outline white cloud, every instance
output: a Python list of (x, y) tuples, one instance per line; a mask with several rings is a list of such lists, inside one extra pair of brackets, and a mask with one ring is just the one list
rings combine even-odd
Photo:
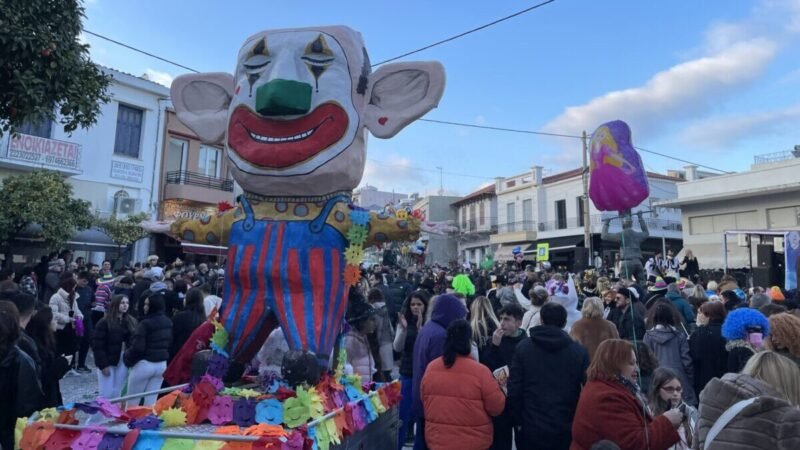
[(644, 134), (658, 129), (671, 119), (695, 116), (709, 110), (713, 102), (721, 99), (756, 79), (775, 55), (778, 46), (773, 42), (762, 38), (738, 43), (714, 55), (682, 63), (656, 74), (642, 86), (608, 93), (596, 98), (581, 106), (570, 107), (544, 127), (545, 131), (574, 134), (584, 130), (591, 132), (600, 124), (615, 119), (626, 120), (636, 132)]
[(160, 72), (153, 69), (147, 68), (144, 74), (144, 77), (149, 80), (167, 87), (171, 87), (170, 86), (174, 78), (173, 76), (165, 72)]
[(474, 124), (477, 125), (484, 126), (488, 123), (486, 118), (482, 115), (478, 115), (474, 120)]
[(729, 147), (740, 141), (769, 133), (776, 133), (788, 125), (794, 126), (800, 119), (800, 104), (790, 107), (778, 110), (709, 119), (687, 128), (681, 135), (681, 139), (688, 143), (717, 148)]
[(582, 105), (568, 107), (558, 116), (545, 125), (545, 131), (575, 134), (583, 130), (591, 132), (595, 127), (609, 120), (620, 119), (628, 121), (637, 137), (655, 135), (677, 121), (705, 116), (716, 106), (739, 93), (750, 84), (758, 80), (783, 46), (788, 46), (800, 31), (800, 0), (759, 0), (748, 15), (737, 22), (715, 22), (708, 27), (704, 40), (698, 47), (685, 53), (690, 59), (655, 74), (642, 85), (607, 93), (590, 100)]

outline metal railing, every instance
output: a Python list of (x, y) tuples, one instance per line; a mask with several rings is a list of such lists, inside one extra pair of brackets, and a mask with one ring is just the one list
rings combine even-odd
[(497, 225), (497, 233), (510, 233), (524, 231), (537, 231), (537, 222), (533, 221), (520, 221), (518, 222), (506, 223)]
[(800, 157), (800, 148), (796, 148), (793, 150), (789, 150), (759, 155), (754, 155), (754, 165), (761, 165), (774, 163), (784, 161), (795, 159)]
[[(569, 217), (564, 221), (557, 221), (539, 222), (531, 221), (517, 222), (509, 224), (498, 224), (498, 233), (520, 231), (534, 231), (543, 232), (583, 228), (583, 222), (577, 217)], [(656, 218), (645, 218), (645, 222), (650, 230), (666, 230), (682, 232), (682, 222)], [(602, 226), (604, 217), (598, 214), (590, 216), (590, 226), (594, 229)], [(620, 228), (620, 222), (618, 219), (611, 222), (611, 229)], [(638, 230), (638, 219), (634, 218), (634, 224)]]
[(468, 220), (464, 223), (463, 221), (458, 224), (461, 234), (472, 233), (480, 233), (484, 232), (489, 233), (496, 233), (497, 231), (496, 219), (487, 217), (482, 224), (479, 220)]
[(233, 180), (227, 180), (208, 176), (203, 174), (186, 171), (171, 171), (166, 173), (166, 184), (177, 184), (197, 186), (229, 192), (233, 192)]

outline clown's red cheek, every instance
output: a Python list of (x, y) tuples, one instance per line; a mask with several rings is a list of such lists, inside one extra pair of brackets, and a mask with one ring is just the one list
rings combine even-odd
[(378, 123), (381, 125), (385, 125), (388, 120), (388, 118), (386, 117), (381, 117), (378, 119)]

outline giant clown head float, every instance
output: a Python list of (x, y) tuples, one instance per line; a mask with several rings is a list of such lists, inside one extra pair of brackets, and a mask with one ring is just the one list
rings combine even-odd
[(220, 319), (230, 336), (228, 349), (234, 359), (247, 362), (267, 337), (273, 313), (293, 350), (310, 351), (327, 360), (341, 326), (350, 287), (358, 280), (363, 247), (395, 240), (414, 240), (420, 230), (436, 230), (437, 225), (424, 223), (411, 216), (397, 216), (364, 212), (351, 204), (351, 191), (361, 182), (366, 158), (366, 130), (380, 138), (389, 138), (436, 106), (444, 90), (444, 69), (438, 62), (387, 63), (373, 73), (361, 35), (345, 26), (263, 31), (247, 39), (239, 52), (234, 74), (218, 73), (184, 75), (172, 82), (171, 95), (178, 118), (205, 142), (225, 145), (235, 181), (245, 190), (235, 208), (203, 221), (180, 220), (172, 224), (169, 232), (183, 241), (228, 246), (225, 290)]

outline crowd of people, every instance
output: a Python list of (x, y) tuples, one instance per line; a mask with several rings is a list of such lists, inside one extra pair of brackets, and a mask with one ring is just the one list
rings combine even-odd
[[(674, 265), (674, 271), (657, 271), (642, 284), (588, 270), (580, 274), (499, 264), (491, 270), (459, 267), (426, 267), (411, 271), (375, 266), (364, 273), (362, 284), (352, 290), (347, 318), (351, 326), (346, 338), (350, 370), (374, 381), (386, 381), (386, 354), (379, 349), (393, 329), (395, 356), (399, 363), (403, 397), (398, 448), (413, 444), (415, 449), (565, 449), (702, 449), (708, 439), (720, 448), (733, 441), (742, 448), (792, 448), (800, 442), (800, 430), (788, 431), (799, 417), (800, 311), (794, 292), (784, 292), (779, 287), (743, 289), (732, 275), (703, 283), (695, 270), (697, 261), (690, 254), (688, 260)], [(727, 409), (746, 399), (754, 399), (746, 411), (710, 434), (711, 429)]]
[[(11, 269), (0, 271), (0, 398), (4, 399), (0, 414), (0, 448), (13, 448), (13, 431), (17, 417), (25, 417), (44, 408), (61, 406), (64, 402), (60, 386), (61, 379), (67, 376), (96, 371), (99, 395), (107, 399), (161, 389), (166, 365), (188, 339), (192, 332), (220, 307), (221, 299), (218, 295), (223, 286), (223, 270), (207, 264), (185, 264), (179, 260), (165, 266), (155, 254), (146, 261), (112, 271), (111, 261), (96, 265), (65, 251), (44, 256), (38, 266), (24, 268), (18, 273)], [(142, 403), (149, 405), (156, 401), (156, 395), (143, 396)], [(95, 367), (91, 370), (86, 362), (91, 351)]]
[[(735, 441), (743, 448), (789, 448), (800, 441), (798, 406), (800, 399), (800, 314), (794, 292), (784, 292), (779, 287), (743, 289), (731, 275), (716, 281), (670, 277), (676, 273), (656, 273), (643, 285), (590, 269), (581, 273), (497, 264), (492, 270), (458, 267), (416, 267), (409, 269), (377, 265), (363, 270), (361, 281), (351, 289), (342, 344), (347, 354), (345, 371), (380, 383), (399, 377), (402, 392), (398, 448), (413, 444), (415, 449), (597, 449), (658, 450), (700, 448), (708, 439), (720, 445)], [(191, 362), (207, 342), (214, 327), (206, 320), (220, 308), (224, 271), (209, 264), (165, 263), (153, 255), (144, 263), (112, 271), (110, 261), (97, 266), (64, 252), (44, 258), (39, 266), (0, 273), (0, 395), (14, 406), (0, 410), (0, 444), (4, 449), (13, 436), (14, 418), (64, 403), (58, 381), (71, 373), (96, 371), (100, 396), (107, 398), (147, 392), (189, 380)], [(279, 374), (289, 345), (278, 327), (246, 370), (266, 378)], [(717, 430), (721, 416), (732, 406), (747, 410)], [(143, 396), (141, 404), (154, 404), (156, 395)], [(89, 351), (96, 367), (87, 368)]]

